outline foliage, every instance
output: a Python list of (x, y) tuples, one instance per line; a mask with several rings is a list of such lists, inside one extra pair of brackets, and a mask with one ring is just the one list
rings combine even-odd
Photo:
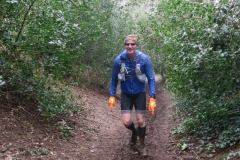
[(188, 145), (183, 142), (180, 142), (180, 144), (179, 142), (177, 146), (180, 148), (178, 149), (182, 151), (186, 150), (187, 146)]
[[(87, 2), (88, 7), (86, 11), (86, 15), (83, 18), (88, 20), (84, 23), (85, 29), (81, 31), (81, 34), (80, 38), (72, 40), (67, 43), (68, 47), (72, 48), (77, 50), (72, 52), (77, 52), (84, 53), (84, 56), (78, 55), (77, 61), (78, 61), (77, 65), (84, 65), (85, 66), (83, 71), (76, 74), (72, 80), (72, 83), (78, 83), (75, 85), (83, 85), (89, 88), (93, 89), (106, 91), (109, 82), (109, 78), (110, 68), (112, 64), (113, 55), (111, 54), (118, 48), (115, 45), (116, 42), (113, 39), (116, 35), (113, 34), (111, 23), (111, 19), (114, 14), (112, 11), (113, 7), (113, 3), (109, 1), (104, 1), (94, 0), (96, 1)], [(76, 81), (79, 77), (80, 81), (81, 79), (80, 84)]]
[(231, 152), (223, 159), (226, 160), (232, 160), (240, 157), (240, 151), (236, 151), (238, 152)]
[[(56, 85), (57, 84), (49, 86), (47, 90), (41, 90), (38, 92), (38, 96), (37, 98), (39, 102), (38, 109), (38, 110), (48, 121), (52, 120), (55, 116), (68, 117), (72, 114), (77, 112), (80, 111), (74, 98), (71, 94), (70, 89), (66, 87), (60, 87), (56, 88)], [(53, 88), (52, 86), (53, 86), (55, 87)]]
[(62, 131), (63, 135), (66, 139), (68, 142), (70, 139), (70, 135), (73, 130), (75, 129), (71, 127), (64, 121), (60, 121), (57, 123), (57, 127)]
[(139, 1), (115, 1), (114, 11), (111, 19), (111, 23), (113, 32), (111, 39), (113, 40), (115, 47), (111, 49), (112, 53), (109, 56), (110, 64), (112, 64), (108, 67), (112, 67), (113, 60), (118, 54), (124, 50), (123, 41), (126, 35), (134, 34), (138, 37), (139, 43), (138, 49), (140, 50), (149, 56), (152, 62), (155, 72), (156, 73), (163, 74), (164, 67), (162, 60), (161, 55), (153, 49), (158, 46), (156, 46), (156, 41), (152, 40), (152, 36), (151, 35), (153, 31), (150, 26), (152, 25), (152, 20), (150, 16), (154, 17), (155, 8), (156, 8), (157, 1), (148, 0), (146, 1), (141, 0)]
[[(46, 0), (38, 1), (34, 0), (22, 1), (10, 0), (5, 2), (1, 1), (4, 14), (0, 19), (2, 23), (0, 33), (1, 38), (0, 42), (1, 50), (0, 64), (1, 78), (1, 94), (12, 93), (35, 100), (39, 105), (39, 111), (49, 120), (58, 115), (67, 115), (67, 110), (75, 111), (76, 108), (73, 97), (63, 98), (70, 93), (62, 86), (67, 85), (66, 82), (71, 85), (84, 85), (90, 88), (104, 91), (108, 88), (112, 65), (114, 59), (123, 49), (123, 38), (128, 34), (134, 33), (139, 35), (140, 30), (144, 30), (148, 23), (145, 24), (141, 23), (143, 15), (148, 13), (137, 9), (135, 15), (129, 14), (133, 7), (140, 7), (136, 2), (128, 2), (124, 4), (117, 4), (120, 2), (102, 1), (97, 0), (91, 1), (80, 1), (78, 2), (66, 0), (62, 1), (50, 1)], [(140, 41), (144, 41), (144, 36), (139, 37)], [(154, 56), (151, 51), (146, 50), (149, 54)], [(137, 24), (131, 22), (136, 19)], [(143, 9), (145, 5), (140, 5)], [(59, 82), (64, 85), (58, 85)], [(157, 64), (157, 62), (152, 63)]]
[[(33, 0), (23, 1), (10, 0), (6, 1), (0, 1), (4, 14), (0, 14), (1, 27), (0, 30), (0, 73), (1, 77), (0, 82), (1, 96), (9, 93), (14, 94), (34, 100), (39, 104), (38, 109), (47, 120), (50, 120), (57, 116), (66, 116), (77, 111), (77, 104), (71, 95), (66, 83), (66, 81), (72, 83), (80, 85), (81, 75), (87, 65), (95, 68), (94, 72), (99, 72), (97, 67), (101, 60), (95, 58), (99, 56), (97, 51), (105, 49), (105, 37), (110, 29), (108, 21), (111, 9), (110, 3), (107, 1), (101, 2), (97, 0), (89, 2), (80, 0), (78, 4), (73, 1), (64, 0), (62, 1), (53, 1), (43, 0), (39, 1)], [(106, 57), (107, 55), (101, 56)]]
[[(208, 150), (236, 145), (240, 138), (239, 130), (240, 100), (239, 92), (240, 88), (240, 50), (239, 46), (240, 38), (239, 2), (225, 0), (218, 3), (201, 1), (178, 0), (146, 1), (102, 1), (98, 0), (88, 1), (84, 0), (76, 2), (71, 0), (55, 1), (43, 0), (39, 1), (33, 0), (22, 1), (14, 0), (0, 1), (0, 81), (1, 96), (9, 93), (18, 95), (34, 100), (39, 104), (38, 109), (46, 119), (50, 120), (57, 116), (67, 116), (79, 110), (75, 100), (71, 95), (68, 85), (82, 85), (99, 90), (105, 91), (109, 85), (113, 60), (123, 49), (123, 38), (129, 34), (136, 34), (139, 39), (139, 48), (151, 58), (155, 71), (165, 76), (168, 88), (173, 94), (177, 102), (177, 111), (183, 123), (173, 132), (178, 135), (194, 136)], [(181, 141), (180, 147), (182, 150), (191, 146)], [(65, 136), (68, 137), (70, 131), (67, 127)]]
[(186, 134), (198, 136), (204, 141), (213, 140), (215, 147), (222, 148), (234, 145), (240, 140), (239, 131), (239, 116), (240, 112), (239, 108), (240, 98), (239, 94), (240, 78), (240, 74), (239, 70), (240, 64), (240, 51), (239, 47), (240, 33), (239, 9), (240, 5), (238, 2), (201, 3), (182, 0), (172, 1), (164, 0), (158, 7), (159, 13), (159, 17), (155, 19), (155, 28), (159, 27), (155, 34), (163, 36), (162, 43), (158, 49), (163, 54), (167, 69), (167, 80), (168, 88), (174, 95), (178, 103), (177, 107), (183, 117), (183, 122), (179, 131)]

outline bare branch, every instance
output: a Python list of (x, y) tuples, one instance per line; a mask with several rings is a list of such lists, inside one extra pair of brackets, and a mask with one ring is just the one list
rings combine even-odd
[(29, 13), (29, 12), (31, 9), (33, 5), (36, 1), (37, 0), (33, 0), (28, 9), (24, 16), (20, 29), (15, 40), (15, 43), (18, 42), (20, 36), (24, 27), (25, 22), (27, 18), (27, 16)]
[(77, 6), (77, 4), (71, 0), (69, 0), (70, 2), (76, 6)]

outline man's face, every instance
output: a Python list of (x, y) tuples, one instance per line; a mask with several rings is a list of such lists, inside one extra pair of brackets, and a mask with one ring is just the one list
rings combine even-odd
[(134, 55), (136, 51), (137, 47), (137, 44), (132, 41), (129, 41), (125, 42), (124, 46), (125, 44), (125, 48), (126, 50), (128, 55)]

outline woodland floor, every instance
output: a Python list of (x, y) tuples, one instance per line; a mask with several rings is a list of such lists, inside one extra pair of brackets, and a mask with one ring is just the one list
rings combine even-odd
[[(44, 124), (39, 121), (39, 116), (30, 109), (34, 104), (21, 102), (21, 105), (10, 110), (5, 100), (0, 103), (0, 160), (9, 155), (9, 159), (22, 160), (28, 160), (32, 159), (37, 160), (137, 160), (141, 159), (152, 160), (192, 160), (196, 159), (194, 153), (180, 152), (177, 146), (177, 140), (171, 134), (172, 129), (177, 125), (174, 116), (173, 101), (169, 95), (164, 89), (164, 84), (160, 83), (157, 86), (157, 108), (154, 116), (147, 112), (146, 117), (147, 134), (145, 142), (149, 156), (148, 158), (141, 158), (134, 149), (129, 146), (128, 143), (131, 133), (122, 125), (119, 100), (117, 102), (117, 106), (110, 112), (108, 105), (108, 96), (82, 88), (74, 88), (72, 94), (83, 97), (79, 100), (79, 104), (84, 108), (79, 115), (73, 115), (68, 121), (75, 130), (69, 135), (64, 135), (58, 130), (54, 124)], [(71, 137), (69, 141), (65, 140), (67, 136)], [(134, 123), (136, 121), (135, 116), (133, 116)]]

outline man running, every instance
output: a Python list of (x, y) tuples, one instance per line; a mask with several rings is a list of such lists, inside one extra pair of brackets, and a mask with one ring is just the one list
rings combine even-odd
[[(124, 126), (128, 129), (132, 131), (132, 135), (130, 139), (130, 145), (132, 146), (137, 143), (137, 134), (139, 137), (139, 141), (138, 150), (140, 155), (144, 157), (148, 157), (144, 143), (145, 136), (146, 132), (145, 115), (146, 111), (146, 102), (145, 81), (147, 77), (149, 88), (149, 97), (150, 95), (149, 108), (148, 108), (154, 115), (154, 110), (156, 107), (156, 99), (155, 101), (156, 93), (156, 85), (154, 73), (151, 62), (148, 56), (141, 52), (137, 50), (138, 44), (138, 38), (134, 35), (128, 35), (124, 40), (125, 50), (121, 54), (117, 56), (114, 62), (112, 70), (112, 75), (109, 96), (110, 94), (109, 102), (110, 108), (116, 104), (116, 100), (115, 98), (118, 81), (120, 81), (121, 85), (121, 109), (122, 119)], [(135, 108), (138, 128), (136, 130), (134, 123), (132, 119), (132, 114), (133, 105)]]

